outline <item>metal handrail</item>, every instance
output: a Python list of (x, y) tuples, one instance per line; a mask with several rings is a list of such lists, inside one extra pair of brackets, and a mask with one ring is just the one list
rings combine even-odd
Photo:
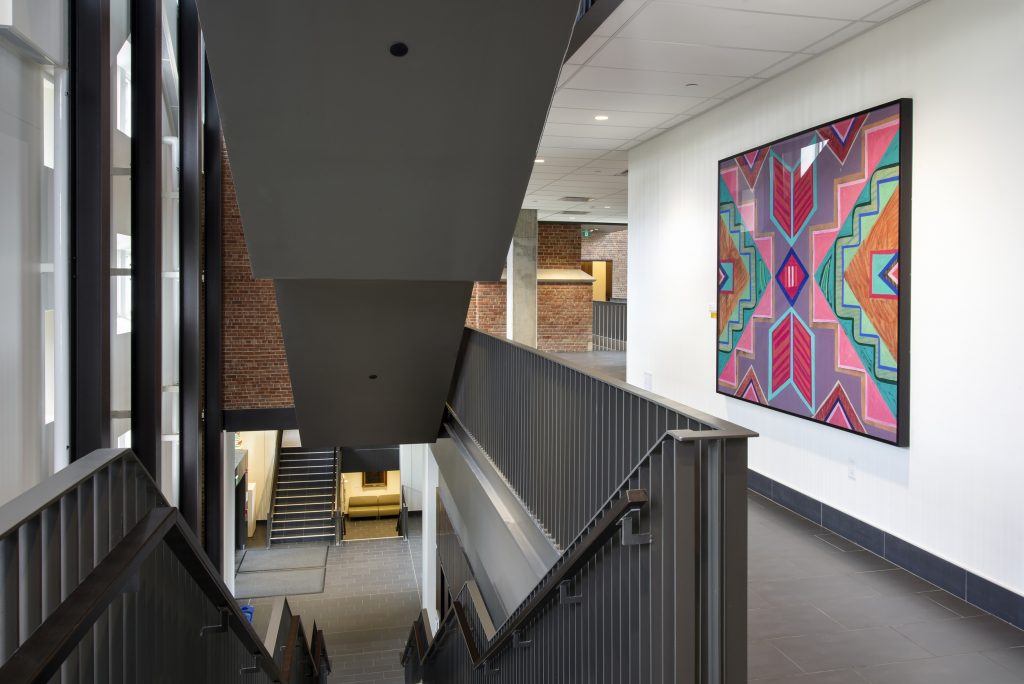
[(743, 427), (697, 409), (672, 400), (663, 396), (628, 383), (623, 380), (577, 364), (572, 361), (504, 337), (500, 337), (476, 328), (467, 328), (467, 334), (488, 337), (513, 347), (521, 349), (552, 363), (596, 380), (610, 386), (707, 426), (710, 430), (735, 432), (737, 437), (744, 436), (750, 438), (758, 437), (757, 433)]
[[(0, 540), (16, 531), (27, 521), (41, 514), (44, 510), (57, 503), (65, 496), (101, 470), (119, 459), (132, 455), (131, 449), (101, 449), (92, 452), (55, 473), (36, 486), (0, 507)], [(153, 489), (159, 491), (154, 481)]]
[[(545, 604), (559, 591), (562, 583), (575, 574), (595, 556), (597, 552), (614, 533), (617, 525), (626, 515), (643, 507), (648, 502), (647, 491), (637, 489), (625, 490), (608, 508), (598, 513), (595, 525), (583, 532), (533, 591), (530, 598), (522, 604), (513, 615), (488, 641), (486, 650), (481, 653), (477, 646), (461, 601), (456, 599), (440, 622), (439, 628), (429, 647), (420, 659), (421, 664), (426, 662), (442, 642), (441, 635), (454, 618), (470, 653), (474, 669), (478, 668), (496, 655), (522, 626), (537, 615)], [(490, 620), (489, 614), (478, 592), (468, 591), (469, 581), (459, 591), (459, 597), (466, 590), (473, 607), (485, 628)], [(408, 647), (402, 657), (402, 665), (408, 661)], [(416, 629), (417, 623), (413, 623), (412, 630)], [(423, 623), (421, 628), (426, 629), (427, 624)], [(417, 622), (423, 622), (422, 615)]]
[[(614, 486), (641, 462), (649, 446), (671, 429), (691, 429), (755, 437), (754, 432), (615, 379), (577, 366), (567, 360), (473, 329), (466, 329), (458, 369), (447, 403), (448, 411), (492, 462), (515, 494), (561, 549), (567, 547), (604, 500), (615, 492)], [(567, 487), (577, 487), (574, 497), (559, 496)]]
[(341, 496), (342, 496), (341, 477), (341, 449), (335, 446), (334, 453), (334, 494), (333, 515), (335, 522), (335, 545), (340, 544), (342, 533), (343, 514)]
[(162, 507), (151, 510), (115, 547), (0, 668), (0, 681), (13, 684), (47, 681), (57, 673), (63, 663), (99, 618), (137, 575), (142, 565), (162, 543), (166, 544), (199, 587), (226, 618), (226, 623), (256, 659), (256, 665), (275, 682), (282, 682), (280, 671), (201, 548), (196, 538), (176, 508)]
[(279, 432), (278, 451), (271, 484), (271, 499), (267, 514), (266, 537), (266, 548), (271, 548), (272, 540), (272, 532), (273, 518), (277, 494), (277, 486), (278, 476), (282, 461), (281, 431)]

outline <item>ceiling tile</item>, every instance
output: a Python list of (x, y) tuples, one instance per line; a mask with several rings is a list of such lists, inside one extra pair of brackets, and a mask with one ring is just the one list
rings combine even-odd
[(673, 128), (678, 125), (693, 117), (689, 114), (681, 114), (675, 117), (674, 117), (663, 124), (661, 128)]
[(694, 116), (709, 110), (721, 104), (722, 100), (716, 99), (709, 99), (687, 111), (687, 114)]
[(623, 153), (619, 151), (611, 151), (603, 155), (602, 159), (609, 160), (628, 160), (628, 155)]
[(562, 148), (551, 145), (546, 146), (542, 144), (538, 150), (537, 156), (546, 160), (551, 159), (578, 159), (583, 161), (597, 158), (603, 156), (603, 152), (592, 150), (587, 150), (576, 148)]
[(621, 172), (627, 168), (626, 162), (617, 160), (605, 159), (600, 159), (591, 162), (581, 169), (580, 170), (581, 172), (585, 170), (598, 168), (611, 170), (615, 170)]
[[(577, 170), (581, 166), (577, 165), (573, 166), (551, 165), (545, 157), (545, 163), (534, 165), (534, 173), (551, 174), (556, 174), (560, 177)], [(579, 161), (586, 161), (584, 160), (576, 160)]]
[(576, 65), (584, 64), (594, 53), (604, 45), (608, 38), (605, 36), (595, 35), (591, 35), (576, 51), (567, 61), (567, 64)]
[(646, 0), (623, 0), (620, 4), (602, 24), (595, 30), (594, 35), (607, 36), (611, 36), (630, 20), (641, 7), (645, 4)]
[(761, 78), (771, 78), (784, 72), (815, 56), (813, 54), (797, 53), (788, 56), (756, 75)]
[(752, 76), (787, 56), (789, 52), (740, 49), (637, 40), (615, 37), (588, 65), (628, 69), (745, 77)]
[(878, 22), (887, 20), (924, 2), (926, 0), (896, 0), (877, 11), (865, 17), (865, 20)]
[(544, 136), (541, 140), (541, 146), (549, 145), (557, 147), (599, 150), (610, 150), (618, 148), (626, 139), (584, 137), (552, 136)]
[(660, 71), (646, 71), (586, 66), (580, 69), (565, 87), (583, 90), (604, 90), (634, 93), (683, 96), (690, 97), (710, 97), (741, 82), (743, 78), (728, 76), (709, 76)]
[[(582, 178), (592, 178), (596, 176), (603, 177), (614, 177), (619, 175), (625, 168), (613, 167), (608, 168), (600, 167), (584, 167), (573, 173), (571, 177)], [(651, 129), (654, 130), (661, 130), (659, 129)]]
[(825, 39), (808, 47), (804, 48), (803, 52), (820, 53), (832, 48), (876, 26), (876, 24), (867, 22), (854, 22), (846, 27), (825, 38)]
[(630, 139), (648, 130), (651, 127), (637, 127), (599, 124), (592, 119), (590, 124), (548, 123), (544, 130), (544, 136), (561, 136), (607, 138), (616, 138), (620, 140)]
[(621, 37), (692, 44), (794, 52), (825, 37), (842, 28), (846, 22), (842, 20), (817, 18), (750, 12), (691, 5), (655, 2), (646, 6), (617, 35)]
[(702, 5), (712, 7), (815, 17), (856, 20), (886, 5), (891, 0), (666, 0), (672, 3)]
[(766, 79), (756, 78), (750, 78), (741, 82), (736, 85), (717, 94), (716, 98), (724, 100), (731, 98), (741, 93), (749, 90), (764, 83)]
[(574, 75), (579, 68), (579, 65), (567, 64), (563, 64), (559, 76), (557, 83), (558, 87), (562, 85)]
[(650, 130), (643, 134), (637, 136), (636, 141), (645, 141), (655, 137), (665, 132), (665, 129), (655, 129)]
[[(639, 112), (617, 112), (611, 115), (607, 123), (611, 125), (649, 127), (659, 126), (669, 119), (671, 115), (659, 113)], [(561, 123), (592, 124), (596, 123), (594, 117), (605, 112), (595, 109), (577, 109), (554, 107), (549, 110), (547, 123)]]
[(652, 112), (670, 114), (682, 113), (702, 100), (702, 98), (610, 92), (606, 91), (577, 90), (562, 87), (554, 96), (553, 105), (561, 107), (597, 109), (604, 111), (623, 111)]

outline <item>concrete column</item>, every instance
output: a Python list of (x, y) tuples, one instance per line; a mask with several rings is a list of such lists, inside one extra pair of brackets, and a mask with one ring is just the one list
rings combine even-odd
[(520, 210), (507, 260), (507, 338), (533, 347), (537, 347), (537, 261), (538, 227), (536, 210)]

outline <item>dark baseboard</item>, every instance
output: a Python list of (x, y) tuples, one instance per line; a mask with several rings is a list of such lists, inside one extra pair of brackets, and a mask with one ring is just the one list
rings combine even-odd
[(903, 540), (752, 470), (748, 470), (748, 486), (751, 490), (884, 558), (890, 562), (932, 583), (965, 601), (1019, 628), (1024, 629), (1024, 597)]

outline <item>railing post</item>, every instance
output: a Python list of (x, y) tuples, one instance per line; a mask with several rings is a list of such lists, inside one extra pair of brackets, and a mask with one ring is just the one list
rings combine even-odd
[(15, 533), (0, 540), (0, 662), (6, 661), (19, 646), (19, 579), (18, 538)]

